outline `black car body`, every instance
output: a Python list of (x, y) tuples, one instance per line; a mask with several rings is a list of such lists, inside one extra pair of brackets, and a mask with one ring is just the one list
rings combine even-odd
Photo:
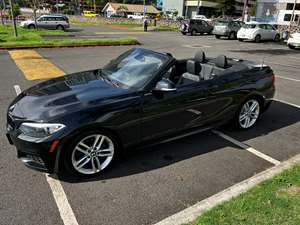
[[(224, 56), (206, 59), (204, 52), (198, 52), (194, 58), (177, 60), (170, 54), (164, 54), (138, 48), (130, 50), (111, 62), (102, 69), (80, 72), (42, 82), (22, 92), (9, 106), (7, 114), (7, 136), (11, 144), (16, 145), (18, 156), (27, 166), (45, 171), (53, 172), (55, 166), (59, 167), (60, 155), (68, 151), (76, 137), (92, 130), (98, 129), (108, 133), (121, 149), (146, 143), (151, 144), (167, 138), (213, 127), (227, 122), (235, 117), (236, 113), (246, 99), (258, 99), (263, 112), (268, 106), (274, 95), (274, 75), (270, 67), (244, 60), (228, 59)], [(135, 80), (130, 80), (131, 74), (136, 74)]]
[(194, 35), (198, 34), (203, 34), (205, 33), (210, 34), (213, 30), (213, 26), (212, 26), (205, 21), (204, 20), (196, 19), (191, 19), (191, 20), (183, 22), (182, 22), (180, 30), (183, 35), (189, 34)]
[(221, 21), (217, 21), (214, 26), (213, 32), (212, 32), (218, 40), (221, 37), (226, 37), (229, 39), (236, 39), (238, 30), (243, 26), (244, 22), (240, 21), (236, 21), (225, 20)]

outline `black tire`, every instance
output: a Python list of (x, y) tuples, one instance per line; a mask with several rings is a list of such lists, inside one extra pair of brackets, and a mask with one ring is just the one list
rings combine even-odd
[[(242, 130), (246, 130), (250, 129), (255, 126), (255, 125), (259, 119), (263, 110), (263, 104), (261, 100), (258, 97), (254, 96), (255, 97), (250, 97), (241, 104), (235, 115), (233, 122), (234, 122), (234, 126), (238, 129)], [(240, 120), (241, 117), (243, 112), (244, 107), (248, 102), (250, 106), (251, 109), (251, 106), (249, 102), (257, 102), (258, 106), (258, 113), (257, 117), (253, 123), (252, 125), (251, 122), (247, 128), (247, 126), (243, 126), (243, 124)], [(252, 119), (254, 120), (253, 117)], [(245, 123), (246, 125), (246, 120)]]
[(261, 41), (261, 36), (260, 35), (256, 35), (254, 40), (256, 43), (260, 43)]
[(236, 33), (235, 32), (231, 32), (228, 37), (229, 40), (235, 40), (236, 38)]
[(279, 42), (280, 40), (280, 35), (278, 34), (277, 33), (274, 39), (275, 42)]
[(197, 32), (194, 28), (191, 32), (191, 36), (195, 36), (197, 33)]
[(28, 28), (31, 29), (35, 29), (35, 25), (34, 24), (30, 24), (29, 26), (28, 24)]
[(65, 30), (64, 26), (60, 25), (57, 25), (56, 28), (58, 30), (64, 31)]
[(188, 33), (184, 32), (180, 32), (184, 35), (186, 35)]
[(201, 31), (200, 35), (204, 35), (203, 31), (202, 33)]
[(216, 39), (220, 39), (222, 37), (219, 35), (215, 35)]
[(288, 44), (288, 47), (291, 49), (295, 49), (296, 47), (292, 45)]
[(238, 41), (243, 42), (244, 40), (240, 38), (239, 37)]
[[(82, 132), (74, 137), (71, 138), (70, 142), (69, 142), (64, 146), (61, 157), (60, 158), (60, 163), (63, 167), (63, 171), (61, 172), (66, 172), (71, 175), (74, 176), (83, 178), (87, 178), (96, 176), (102, 173), (103, 170), (105, 170), (111, 166), (115, 161), (118, 158), (120, 150), (120, 145), (118, 140), (116, 136), (110, 132), (105, 130), (93, 130), (89, 131), (86, 131)], [(73, 153), (80, 142), (86, 138), (87, 138), (94, 135), (102, 135), (108, 137), (111, 141), (112, 144), (113, 142), (114, 152), (111, 161), (109, 161), (108, 165), (104, 168), (97, 172), (92, 174), (85, 174), (78, 171), (74, 166), (72, 162)], [(91, 157), (90, 161), (94, 160)], [(90, 162), (86, 164), (86, 165), (90, 164)]]

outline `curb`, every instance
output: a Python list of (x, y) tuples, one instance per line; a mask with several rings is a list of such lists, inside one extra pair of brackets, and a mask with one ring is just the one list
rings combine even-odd
[(52, 45), (48, 45), (32, 46), (16, 46), (18, 47), (12, 46), (4, 47), (0, 47), (0, 50), (17, 50), (30, 49), (47, 48), (74, 48), (91, 47), (99, 47), (116, 46), (128, 46), (137, 45), (141, 45), (141, 43), (137, 42), (139, 43), (127, 44), (92, 44), (74, 45), (60, 45), (56, 46)]
[(289, 169), (300, 162), (300, 153), (290, 159), (279, 164), (255, 175), (220, 192), (199, 202), (194, 205), (179, 212), (155, 224), (156, 225), (179, 225), (186, 224), (190, 223), (194, 221), (200, 216), (207, 211), (220, 204), (240, 195), (240, 194), (244, 193), (258, 184), (275, 176), (288, 169)]

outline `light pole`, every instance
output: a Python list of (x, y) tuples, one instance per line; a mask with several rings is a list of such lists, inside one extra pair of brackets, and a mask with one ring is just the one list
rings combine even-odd
[(143, 0), (144, 11), (143, 16), (145, 20), (146, 12), (146, 0)]
[(18, 35), (17, 30), (16, 23), (14, 15), (13, 8), (12, 0), (9, 0), (11, 14), (12, 22), (13, 20), (14, 34), (16, 38)]
[(1, 21), (2, 25), (6, 25), (4, 23), (3, 13), (5, 9), (5, 4), (4, 0), (2, 0), (2, 6), (0, 10)]
[(200, 14), (199, 13), (200, 5), (200, 0), (198, 0), (197, 5), (197, 10), (196, 15)]

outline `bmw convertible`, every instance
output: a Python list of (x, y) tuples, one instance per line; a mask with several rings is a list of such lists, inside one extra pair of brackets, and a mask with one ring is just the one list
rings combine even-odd
[(109, 167), (121, 152), (131, 147), (150, 145), (200, 132), (227, 123), (233, 124), (237, 129), (246, 130), (253, 127), (257, 122), (261, 114), (270, 106), (275, 90), (274, 83), (275, 77), (272, 70), (269, 66), (241, 59), (227, 58), (224, 54), (214, 58), (206, 57), (204, 52), (200, 51), (188, 59), (176, 59), (169, 53), (161, 53), (136, 47), (124, 53), (100, 69), (80, 72), (42, 82), (24, 91), (9, 105), (7, 113), (7, 137), (9, 142), (16, 147), (18, 156), (28, 167), (47, 172), (67, 172), (75, 176), (81, 176), (85, 177), (97, 175)]

